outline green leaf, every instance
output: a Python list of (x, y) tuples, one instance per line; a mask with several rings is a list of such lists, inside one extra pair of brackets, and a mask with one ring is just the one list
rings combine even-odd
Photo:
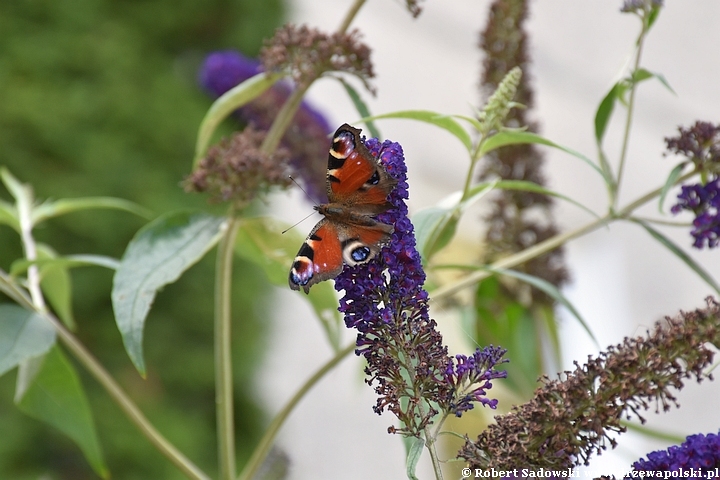
[(517, 301), (501, 284), (497, 275), (493, 275), (479, 282), (475, 298), (475, 329), (474, 339), (478, 345), (500, 344), (509, 350), (506, 357), (513, 360), (505, 366), (508, 374), (505, 384), (510, 388), (525, 397), (532, 394), (537, 385), (537, 379), (542, 373), (543, 361), (538, 330), (540, 324), (533, 317), (531, 310)]
[(28, 187), (24, 185), (17, 179), (13, 176), (7, 168), (3, 166), (4, 167), (0, 167), (0, 177), (9, 192), (17, 202), (27, 199), (30, 192)]
[[(32, 379), (16, 392), (15, 402), (19, 409), (29, 416), (54, 426), (76, 442), (95, 472), (103, 478), (109, 478), (109, 470), (105, 464), (96, 432), (91, 410), (76, 371), (56, 346), (50, 350), (39, 365), (33, 365)], [(18, 381), (25, 376), (19, 376)]]
[(441, 235), (447, 227), (454, 208), (429, 207), (416, 212), (412, 217), (412, 222), (414, 226), (417, 244), (417, 250), (421, 255), (424, 265), (428, 263), (432, 255), (446, 245), (449, 239)]
[(521, 144), (525, 144), (529, 143), (549, 146), (565, 152), (582, 160), (603, 176), (605, 179), (605, 173), (590, 159), (578, 152), (558, 144), (532, 132), (511, 130), (504, 130), (488, 138), (483, 144), (479, 152), (480, 156), (484, 155), (491, 151), (506, 145)]
[(0, 304), (0, 376), (12, 369), (25, 360), (45, 354), (55, 342), (56, 334), (55, 329), (49, 321), (38, 314), (13, 304)]
[(17, 209), (11, 204), (0, 199), (0, 225), (4, 224), (9, 226), (19, 233), (20, 231), (20, 227)]
[[(360, 95), (354, 87), (341, 77), (334, 77), (342, 84), (359, 114), (363, 118), (370, 118), (371, 114), (366, 104)], [(368, 129), (369, 137), (381, 138), (380, 133), (373, 120), (369, 120), (364, 122)]]
[(253, 100), (268, 89), (282, 77), (282, 74), (261, 73), (250, 78), (228, 91), (216, 100), (213, 103), (200, 124), (196, 143), (195, 156), (193, 166), (196, 166), (203, 156), (211, 140), (213, 134), (218, 127), (232, 112)]
[(20, 275), (26, 271), (30, 265), (37, 265), (41, 268), (47, 266), (59, 266), (67, 268), (90, 266), (98, 266), (107, 268), (115, 271), (120, 266), (120, 261), (114, 258), (100, 255), (84, 254), (78, 254), (76, 255), (69, 255), (60, 257), (40, 259), (33, 261), (25, 259), (16, 260), (11, 266), (10, 273), (14, 276)]
[(126, 211), (147, 219), (151, 217), (150, 211), (142, 207), (133, 202), (119, 198), (109, 197), (83, 197), (85, 198), (63, 199), (52, 201), (47, 201), (35, 208), (32, 217), (33, 225), (36, 225), (50, 218), (78, 211), (90, 209), (114, 209)]
[[(500, 181), (492, 182), (493, 187), (497, 189), (527, 191), (547, 195), (562, 199), (571, 203), (586, 211), (596, 218), (600, 218), (598, 215), (587, 207), (567, 196), (541, 186), (533, 182), (518, 180), (502, 180)], [(474, 185), (469, 191), (473, 193), (486, 188), (491, 182), (484, 182)]]
[(409, 448), (407, 449), (406, 466), (406, 473), (409, 480), (419, 480), (415, 474), (418, 462), (422, 454), (425, 442), (423, 438), (412, 437), (408, 440), (410, 444)]
[(670, 173), (663, 186), (659, 197), (658, 210), (662, 213), (663, 209), (663, 205), (666, 197), (671, 188), (676, 184), (681, 175), (686, 163), (684, 162), (677, 165)]
[(466, 130), (452, 117), (435, 112), (423, 110), (407, 110), (378, 115), (361, 119), (360, 122), (367, 122), (373, 120), (392, 118), (399, 118), (410, 119), (420, 121), (434, 125), (444, 129), (453, 135), (461, 141), (469, 152), (472, 148), (472, 140)]
[(633, 219), (631, 220), (640, 225), (654, 238), (684, 262), (689, 267), (702, 279), (720, 295), (720, 287), (709, 273), (706, 271), (678, 246), (658, 231), (652, 228), (650, 225), (643, 221), (638, 219)]
[(615, 102), (619, 97), (623, 89), (619, 83), (613, 84), (613, 86), (601, 101), (596, 111), (594, 123), (596, 141), (597, 145), (601, 145), (614, 108)]
[[(69, 328), (74, 330), (76, 325), (72, 311), (72, 284), (69, 273), (67, 268), (61, 265), (55, 264), (47, 264), (39, 268), (40, 278), (40, 285), (45, 297), (57, 315), (63, 322)], [(37, 243), (38, 258), (43, 259), (53, 259), (58, 254), (48, 245)]]
[[(295, 254), (304, 240), (300, 235), (291, 230), (281, 234), (288, 227), (272, 218), (257, 218), (243, 219), (238, 231), (235, 250), (238, 256), (261, 267), (272, 284), (287, 288), (289, 271), (294, 259)], [(337, 297), (333, 288), (329, 282), (322, 282), (312, 287), (310, 294), (301, 296), (309, 301), (321, 323), (331, 345), (337, 351), (340, 347), (340, 336), (343, 329), (342, 320), (337, 309)]]
[(121, 333), (126, 350), (141, 375), (145, 376), (145, 367), (142, 349), (144, 323), (158, 290), (164, 286), (176, 281), (184, 272), (202, 258), (220, 239), (225, 219), (201, 213), (182, 211), (169, 213), (156, 219), (138, 231), (127, 247), (113, 280), (112, 301), (118, 327)]
[(593, 341), (597, 344), (597, 341), (589, 326), (575, 307), (560, 291), (555, 285), (541, 278), (518, 271), (508, 269), (484, 267), (489, 270), (497, 273), (515, 278), (527, 283), (544, 292), (554, 300), (565, 307), (578, 321)]
[(668, 90), (672, 93), (676, 94), (665, 77), (661, 74), (655, 73), (648, 70), (644, 68), (640, 68), (632, 74), (631, 81), (637, 84), (649, 79), (655, 78)]
[(429, 261), (432, 256), (443, 248), (454, 238), (458, 223), (467, 208), (476, 202), (491, 190), (497, 182), (488, 182), (483, 184), (482, 188), (472, 189), (465, 200), (460, 201), (463, 192), (455, 192), (439, 202), (437, 206), (418, 211), (412, 219), (416, 231), (417, 247), (425, 264)]

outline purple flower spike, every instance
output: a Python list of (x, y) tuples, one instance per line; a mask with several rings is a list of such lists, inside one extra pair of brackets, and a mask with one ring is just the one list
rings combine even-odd
[[(665, 472), (679, 472), (679, 475), (672, 475), (672, 477), (685, 476), (708, 478), (708, 473), (713, 472), (720, 467), (720, 435), (716, 434), (701, 435), (703, 434), (690, 435), (680, 446), (672, 446), (666, 450), (652, 452), (647, 455), (647, 459), (640, 459), (633, 464), (633, 470), (637, 472), (642, 471)], [(631, 478), (629, 475), (624, 478)]]
[(400, 428), (390, 427), (389, 432), (418, 436), (438, 412), (460, 416), (477, 402), (494, 409), (498, 401), (487, 399), (486, 392), (491, 386), (490, 380), (505, 377), (507, 373), (494, 368), (507, 360), (501, 360), (505, 350), (493, 347), (478, 350), (469, 357), (462, 355), (451, 358), (434, 321), (428, 314), (428, 293), (422, 288), (426, 277), (416, 245), (413, 226), (409, 219), (405, 201), (408, 197), (407, 171), (401, 145), (388, 141), (380, 142), (375, 138), (364, 141), (368, 149), (398, 183), (387, 199), (394, 207), (377, 216), (378, 221), (395, 226), (391, 242), (371, 262), (354, 267), (346, 267), (334, 282), (336, 290), (345, 292), (338, 310), (344, 314), (346, 327), (358, 329), (356, 354), (364, 356), (368, 363), (366, 370), (368, 385), (374, 385), (379, 398), (374, 409), (378, 415), (388, 408), (401, 422)]
[(720, 177), (716, 178), (704, 185), (698, 184), (683, 186), (678, 197), (679, 202), (671, 208), (672, 213), (676, 214), (683, 210), (692, 211), (695, 215), (691, 234), (695, 239), (693, 246), (701, 250), (706, 243), (709, 248), (715, 248), (720, 241)]

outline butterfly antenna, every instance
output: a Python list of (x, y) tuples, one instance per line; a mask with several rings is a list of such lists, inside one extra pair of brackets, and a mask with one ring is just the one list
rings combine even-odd
[(281, 234), (283, 234), (292, 229), (309, 218), (309, 217), (313, 215), (315, 213), (311, 213), (309, 214), (301, 220), (294, 224), (288, 228), (281, 232)]
[(317, 203), (308, 193), (290, 174), (289, 176), (290, 180), (302, 191), (313, 204), (317, 205)]

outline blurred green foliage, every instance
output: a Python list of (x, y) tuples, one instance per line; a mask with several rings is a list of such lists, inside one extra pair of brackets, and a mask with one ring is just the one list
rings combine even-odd
[[(196, 71), (207, 52), (231, 47), (255, 56), (262, 42), (282, 20), (281, 0), (66, 0), (12, 0), (0, 2), (0, 161), (21, 181), (33, 185), (38, 199), (109, 195), (132, 200), (158, 214), (184, 207), (205, 207), (205, 198), (184, 193), (178, 183), (189, 173), (198, 125), (211, 101), (197, 88)], [(157, 297), (146, 328), (145, 353), (149, 369), (147, 381), (140, 378), (127, 357), (113, 319), (109, 295), (113, 273), (99, 268), (83, 268), (72, 271), (77, 335), (124, 386), (155, 425), (191, 459), (212, 475), (216, 472), (212, 316), (214, 258), (212, 253)], [(0, 377), (0, 478), (13, 480), (45, 478), (74, 480), (96, 478), (78, 448), (61, 433), (21, 414), (12, 404), (15, 372)], [(234, 306), (236, 417), (239, 459), (246, 458), (259, 434), (263, 414), (249, 388), (263, 350), (264, 315), (262, 275), (249, 264), (238, 260), (235, 267)], [(75, 363), (87, 391), (109, 467), (114, 479), (171, 479), (184, 477), (135, 430), (95, 381)], [(37, 240), (51, 245), (60, 254), (91, 253), (120, 257), (128, 241), (145, 221), (122, 212), (97, 210), (71, 214), (49, 222), (35, 232)], [(23, 254), (15, 232), (0, 225), (0, 267), (8, 270), (11, 262)], [(4, 189), (0, 198), (11, 201)]]

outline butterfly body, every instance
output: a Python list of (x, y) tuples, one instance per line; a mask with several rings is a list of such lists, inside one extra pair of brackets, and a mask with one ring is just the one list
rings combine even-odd
[(397, 183), (371, 155), (360, 138), (360, 130), (344, 124), (335, 133), (329, 155), (326, 186), (329, 202), (314, 207), (324, 217), (311, 231), (295, 258), (289, 276), (289, 286), (296, 291), (302, 288), (307, 294), (312, 285), (321, 281), (336, 277), (342, 270), (344, 263), (352, 266), (368, 262), (377, 255), (381, 248), (388, 243), (394, 230), (392, 226), (378, 221), (373, 216), (388, 210), (392, 206), (387, 201), (387, 196)]

